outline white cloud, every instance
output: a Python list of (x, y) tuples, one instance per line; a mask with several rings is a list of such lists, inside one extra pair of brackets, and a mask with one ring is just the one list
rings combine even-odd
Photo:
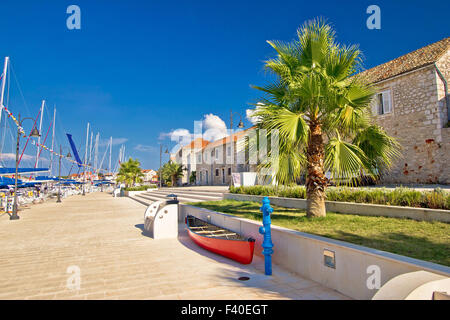
[(112, 141), (112, 145), (115, 145), (122, 144), (128, 141), (128, 139), (126, 138), (113, 138)]
[(207, 114), (204, 116), (203, 123), (203, 128), (204, 132), (203, 135), (203, 139), (211, 141), (214, 141), (221, 138), (225, 137), (227, 134), (227, 127), (225, 123), (221, 118), (216, 115), (212, 114)]
[[(16, 158), (16, 154), (12, 153), (1, 153), (0, 155), (0, 159), (3, 160), (14, 160), (14, 162)], [(35, 160), (35, 156), (31, 156), (26, 154), (23, 154), (22, 159), (23, 160), (27, 161), (31, 160)], [(19, 157), (20, 159), (20, 154)], [(40, 159), (42, 159), (41, 157)]]
[(263, 104), (261, 103), (257, 103), (255, 109), (246, 109), (246, 117), (254, 126), (259, 121), (259, 117), (255, 116), (254, 113), (260, 109)]
[[(0, 160), (5, 161), (13, 161), (15, 164), (16, 157), (15, 153), (1, 153), (0, 156)], [(36, 157), (35, 155), (31, 155), (23, 154), (21, 161), (21, 166), (23, 163), (23, 161), (28, 162), (26, 165), (27, 166), (31, 165), (30, 164), (31, 161), (34, 167), (34, 165)], [(39, 159), (39, 166), (41, 166), (41, 164), (49, 164), (50, 160), (46, 157), (40, 156)], [(20, 154), (19, 157), (20, 159)]]
[[(124, 143), (128, 141), (128, 139), (126, 138), (113, 138), (112, 141), (112, 145), (119, 145)], [(99, 144), (99, 146), (108, 146), (110, 142), (110, 141), (109, 137), (108, 139), (100, 139)], [(95, 140), (94, 141), (95, 143)]]
[(153, 146), (147, 145), (146, 145), (139, 144), (134, 147), (134, 150), (142, 152), (156, 152), (157, 150), (157, 148)]
[[(228, 135), (227, 127), (225, 123), (219, 116), (212, 114), (205, 114), (201, 122), (202, 130), (202, 138), (206, 140), (213, 141), (224, 137)], [(176, 152), (180, 147), (189, 144), (194, 138), (194, 134), (187, 129), (183, 128), (179, 128), (168, 132), (162, 132), (159, 136), (159, 140), (163, 140), (167, 138), (177, 143), (172, 149), (172, 153)]]

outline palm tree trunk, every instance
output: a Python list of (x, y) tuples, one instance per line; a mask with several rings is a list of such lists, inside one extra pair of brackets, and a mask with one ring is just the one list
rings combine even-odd
[(309, 125), (310, 129), (307, 151), (307, 168), (308, 172), (306, 180), (307, 206), (307, 217), (317, 217), (326, 216), (325, 201), (325, 190), (327, 183), (327, 179), (324, 173), (324, 146), (322, 134), (321, 125), (318, 121), (312, 120)]

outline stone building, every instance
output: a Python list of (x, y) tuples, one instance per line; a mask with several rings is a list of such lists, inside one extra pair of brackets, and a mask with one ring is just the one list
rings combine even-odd
[(396, 138), (402, 146), (402, 157), (390, 172), (384, 173), (381, 182), (386, 183), (437, 183), (446, 184), (450, 183), (450, 143), (448, 83), (450, 79), (450, 37), (442, 40), (365, 71), (360, 74), (367, 78), (377, 89), (372, 108), (376, 123), (383, 127), (390, 135)]
[(192, 173), (197, 171), (196, 163), (195, 159), (196, 153), (206, 147), (210, 142), (201, 138), (197, 138), (188, 144), (182, 147), (175, 153), (171, 159), (177, 163), (183, 165), (184, 171), (182, 177), (178, 179), (178, 184), (181, 185), (188, 183)]
[(230, 185), (232, 178), (232, 173), (249, 172), (256, 172), (256, 164), (249, 164), (248, 157), (248, 151), (245, 150), (245, 140), (252, 127), (246, 130), (240, 131), (228, 136), (210, 143), (196, 153), (196, 164), (197, 170), (196, 177), (197, 179), (196, 184), (201, 185)]
[(143, 182), (146, 183), (156, 183), (157, 181), (158, 174), (155, 170), (149, 169), (144, 169), (142, 170), (143, 176)]

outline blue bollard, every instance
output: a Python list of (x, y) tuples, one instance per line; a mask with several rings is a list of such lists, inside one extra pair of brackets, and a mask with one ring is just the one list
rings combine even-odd
[(263, 226), (259, 228), (259, 232), (264, 235), (264, 239), (262, 245), (263, 249), (262, 253), (264, 254), (265, 258), (265, 275), (272, 275), (272, 269), (271, 256), (273, 253), (273, 244), (271, 240), (271, 222), (270, 215), (273, 211), (273, 209), (270, 205), (269, 197), (264, 197), (262, 201), (262, 206), (260, 209), (263, 214)]

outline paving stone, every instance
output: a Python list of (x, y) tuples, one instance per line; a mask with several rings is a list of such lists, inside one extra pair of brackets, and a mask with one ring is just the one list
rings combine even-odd
[[(348, 299), (344, 295), (286, 271), (274, 264), (274, 277), (264, 276), (264, 261), (256, 255), (251, 265), (244, 265), (204, 250), (192, 243), (181, 224), (178, 239), (157, 240), (144, 236), (139, 226), (143, 223), (144, 206), (128, 198), (113, 198), (110, 194), (98, 192), (84, 196), (79, 195), (64, 199), (62, 203), (50, 202), (33, 205), (25, 211), (20, 211), (20, 220), (10, 221), (7, 215), (0, 215), (0, 299), (74, 299), (78, 300), (113, 299), (274, 299)], [(78, 267), (80, 272), (80, 289), (68, 288), (67, 284), (76, 283), (69, 281)], [(239, 276), (250, 276), (250, 281), (238, 281)]]

